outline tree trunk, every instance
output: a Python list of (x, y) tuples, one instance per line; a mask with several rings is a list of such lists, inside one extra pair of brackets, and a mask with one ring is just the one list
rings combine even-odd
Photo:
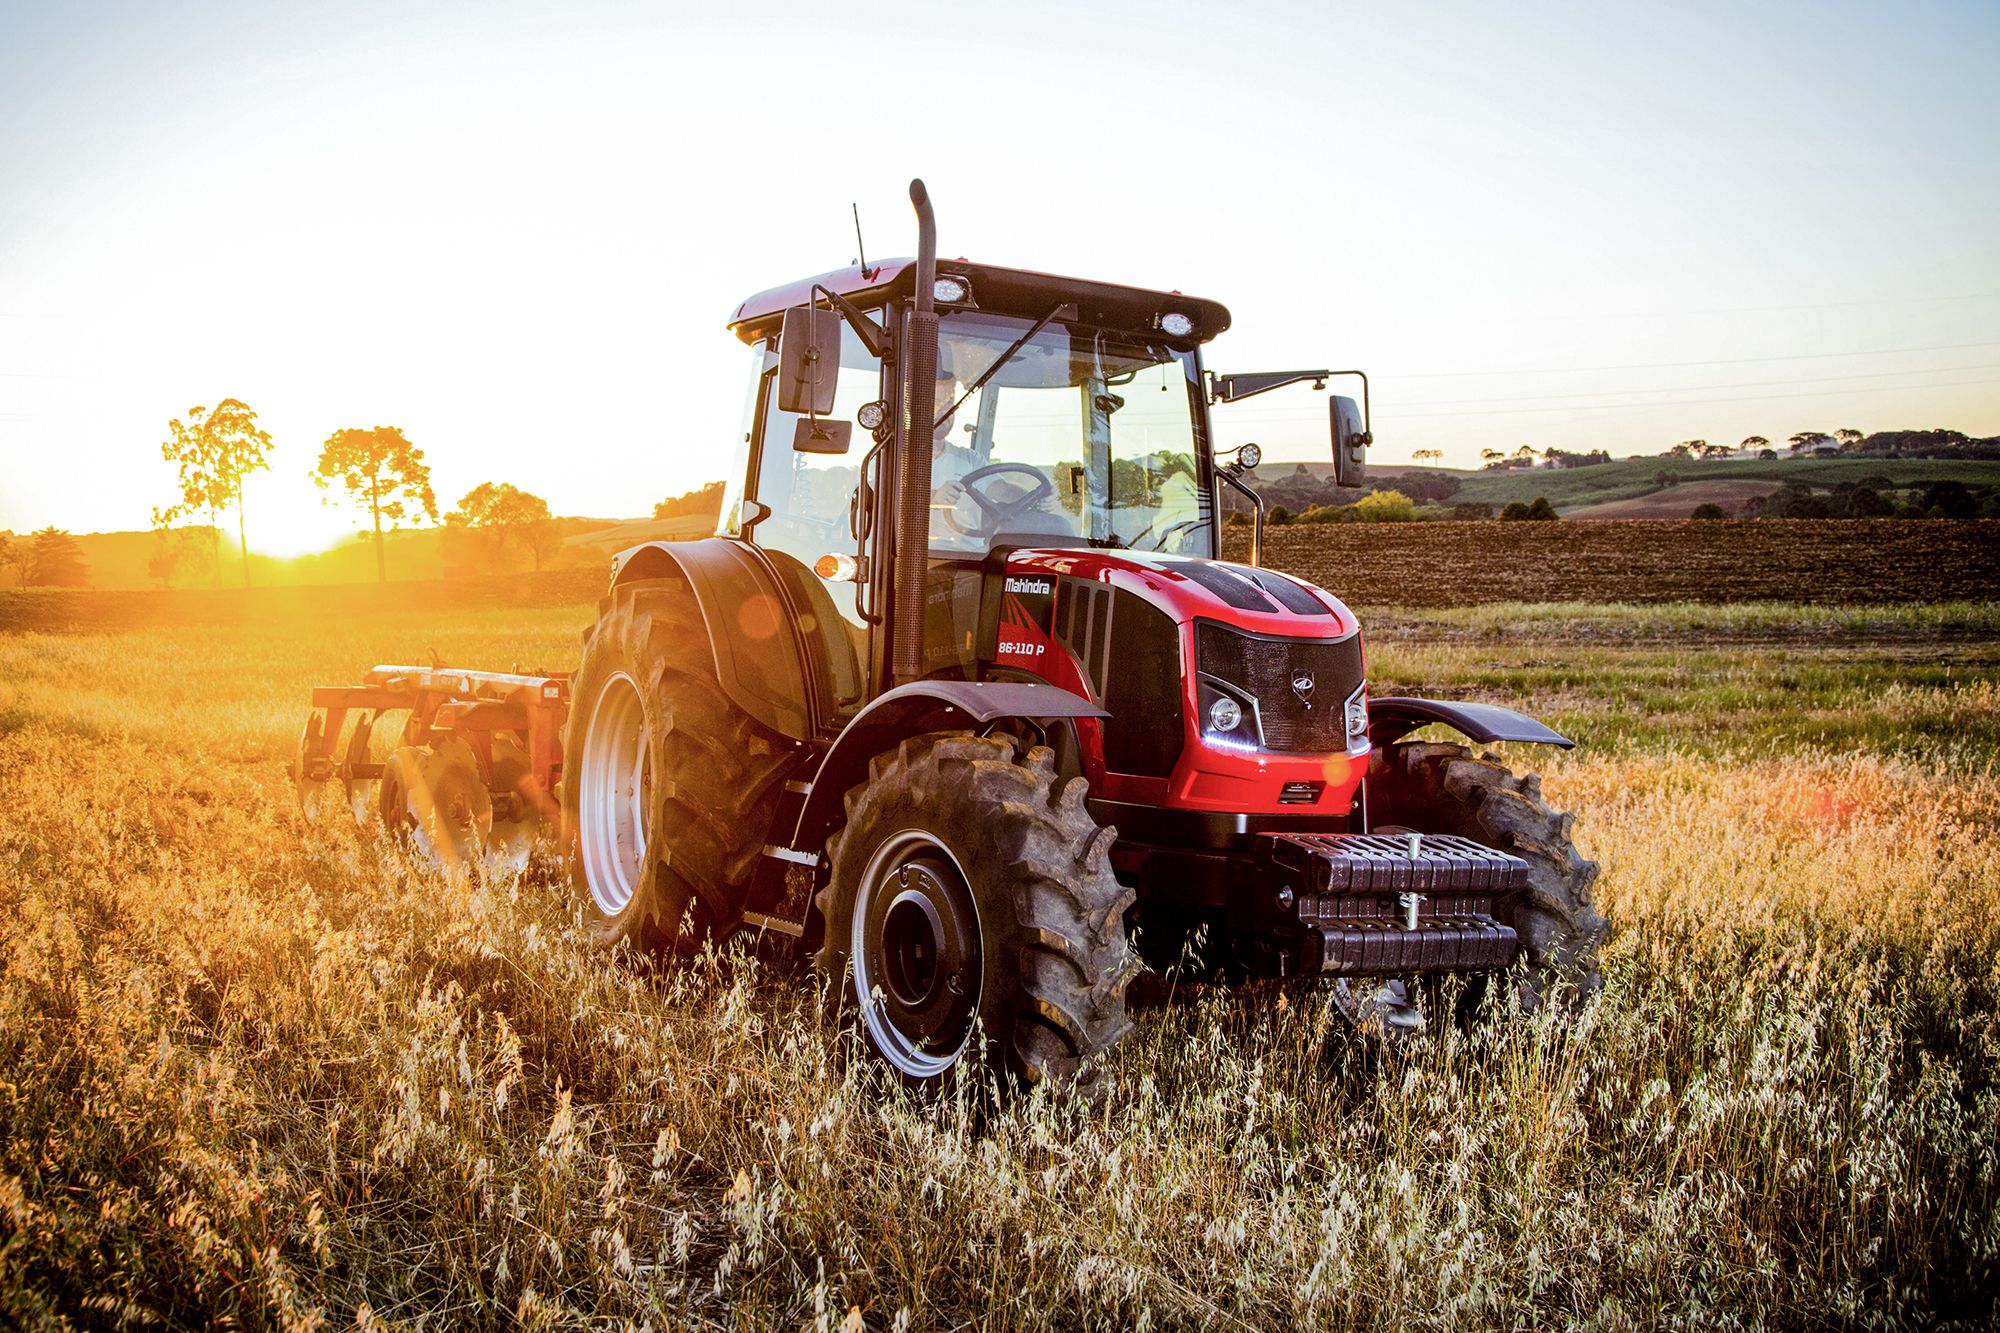
[(219, 513), (211, 508), (210, 515), (212, 570), (213, 586), (219, 590), (221, 586), (220, 561), (220, 536)]
[(243, 563), (244, 583), (246, 589), (251, 586), (250, 569), (248, 562), (247, 545), (242, 487), (240, 481), (238, 485), (237, 505), (239, 524), (239, 546)]
[(370, 500), (374, 531), (374, 543), (378, 569), (378, 583), (386, 584), (386, 565), (383, 536), (380, 519), (379, 494), (379, 479), (371, 474), (370, 481)]

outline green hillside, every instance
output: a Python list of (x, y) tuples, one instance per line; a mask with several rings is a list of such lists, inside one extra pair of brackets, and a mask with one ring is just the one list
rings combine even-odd
[(1889, 458), (1885, 457), (1686, 461), (1655, 456), (1626, 459), (1584, 468), (1459, 472), (1463, 484), (1453, 501), (1490, 503), (1496, 506), (1545, 496), (1559, 508), (1574, 508), (1644, 495), (1659, 489), (1654, 479), (1662, 470), (1671, 472), (1682, 481), (1768, 479), (1773, 490), (1791, 480), (1824, 488), (1874, 477), (1888, 477), (1894, 490), (1936, 481), (1955, 480), (1971, 485), (2000, 485), (2000, 461)]
[[(2000, 485), (2000, 461), (1885, 457), (1742, 459), (1692, 461), (1645, 455), (1581, 468), (1553, 469), (1468, 470), (1404, 465), (1370, 465), (1368, 475), (1370, 489), (1395, 489), (1407, 473), (1449, 477), (1461, 483), (1446, 503), (1486, 503), (1497, 509), (1512, 501), (1531, 502), (1540, 495), (1565, 512), (1661, 492), (1656, 476), (1666, 470), (1682, 483), (1759, 481), (1771, 492), (1792, 481), (1823, 488), (1874, 478), (1888, 478), (1888, 491), (1904, 490), (1935, 481), (1956, 480), (1971, 486)], [(1330, 500), (1331, 463), (1270, 462), (1249, 475), (1249, 484), (1265, 492), (1269, 501), (1281, 502), (1302, 469), (1316, 487), (1330, 488), (1312, 503)], [(1342, 503), (1360, 492), (1338, 492)]]

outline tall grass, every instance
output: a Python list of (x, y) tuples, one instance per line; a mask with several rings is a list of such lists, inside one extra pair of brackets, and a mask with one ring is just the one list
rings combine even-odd
[[(880, 1086), (826, 1013), (811, 975), (771, 944), (672, 969), (593, 951), (562, 888), (543, 879), (473, 889), (407, 870), (346, 832), (303, 829), (276, 766), (291, 726), (226, 671), (172, 706), (230, 714), (241, 740), (68, 717), (64, 695), (15, 694), (0, 748), (0, 1322), (33, 1326), (586, 1326), (1039, 1327), (1873, 1325), (1992, 1320), (2000, 1287), (2000, 850), (2000, 776), (1896, 756), (1809, 749), (1724, 759), (1659, 742), (1544, 762), (1550, 797), (1578, 810), (1613, 934), (1603, 997), (1575, 1021), (1509, 1021), (1387, 1052), (1355, 1041), (1310, 986), (1200, 994), (1142, 1013), (1101, 1106), (1038, 1094), (997, 1113), (973, 1097), (929, 1108)], [(218, 643), (286, 680), (369, 645)], [(179, 688), (134, 667), (127, 706), (135, 715)], [(0, 676), (27, 678), (26, 643), (0, 640)], [(156, 653), (171, 639), (112, 641)]]

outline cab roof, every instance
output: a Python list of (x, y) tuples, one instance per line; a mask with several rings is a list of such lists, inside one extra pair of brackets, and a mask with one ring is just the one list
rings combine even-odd
[[(937, 272), (964, 277), (971, 291), (968, 303), (940, 307), (941, 311), (972, 309), (1038, 318), (1058, 303), (1074, 303), (1077, 320), (1086, 324), (1148, 332), (1171, 343), (1205, 343), (1230, 327), (1229, 311), (1220, 303), (1175, 292), (1164, 292), (975, 263), (962, 259), (939, 259)], [(864, 307), (909, 298), (914, 286), (916, 261), (906, 256), (867, 266), (851, 266), (760, 292), (739, 304), (728, 326), (746, 344), (776, 332), (784, 310), (810, 303), (814, 286), (821, 286)], [(1168, 312), (1184, 313), (1193, 321), (1194, 331), (1185, 338), (1173, 338), (1156, 330), (1155, 319)]]

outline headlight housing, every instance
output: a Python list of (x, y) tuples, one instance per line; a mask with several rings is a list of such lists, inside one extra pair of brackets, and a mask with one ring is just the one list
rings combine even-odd
[(1345, 703), (1345, 726), (1348, 749), (1351, 753), (1364, 748), (1368, 745), (1368, 724), (1367, 687), (1364, 680), (1348, 697)]
[(1213, 742), (1245, 748), (1255, 748), (1261, 745), (1261, 730), (1255, 701), (1241, 691), (1206, 675), (1197, 675), (1198, 716), (1204, 737)]

